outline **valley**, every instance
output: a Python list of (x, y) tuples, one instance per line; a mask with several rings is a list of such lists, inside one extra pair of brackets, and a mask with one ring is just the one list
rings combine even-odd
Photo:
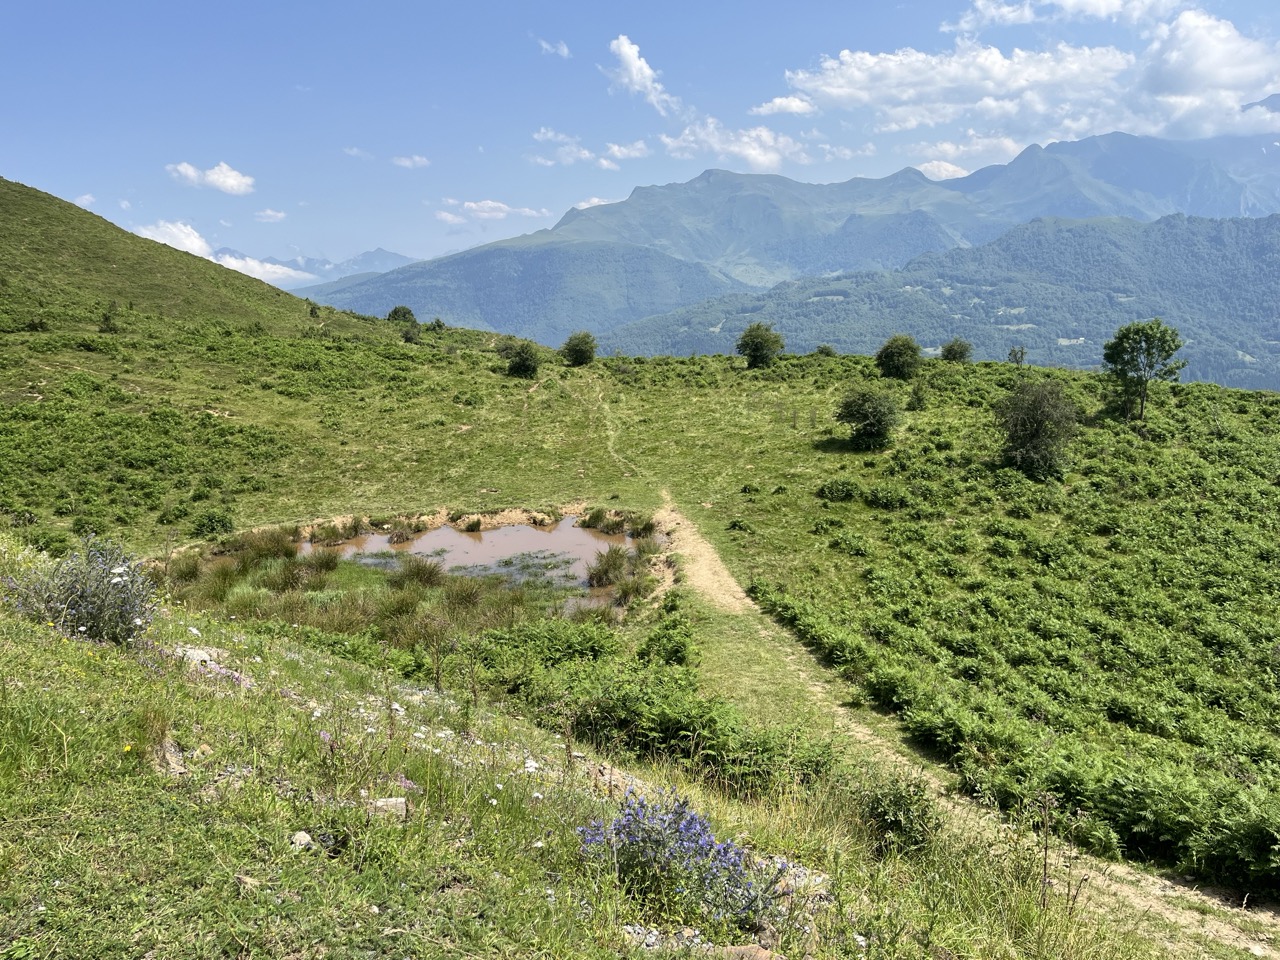
[[(885, 379), (866, 355), (791, 352), (759, 370), (732, 356), (607, 356), (575, 368), (544, 347), (534, 377), (510, 376), (508, 334), (425, 324), (414, 344), (390, 321), (308, 303), (199, 259), (134, 238), (69, 205), (4, 180), (0, 232), (0, 485), (6, 577), (75, 552), (86, 535), (116, 539), (167, 569), (199, 549), (194, 581), (162, 580), (169, 595), (153, 641), (170, 652), (199, 638), (221, 669), (254, 680), (245, 687), (137, 650), (69, 642), (43, 623), (2, 614), (5, 820), (25, 827), (3, 847), (4, 945), (89, 956), (186, 942), (194, 955), (294, 950), (343, 928), (345, 956), (386, 946), (451, 955), (614, 955), (632, 948), (623, 925), (661, 925), (662, 912), (579, 860), (579, 828), (617, 806), (572, 785), (595, 758), (692, 795), (721, 832), (831, 878), (818, 947), (790, 929), (771, 947), (786, 955), (839, 956), (861, 936), (874, 956), (1264, 956), (1273, 951), (1277, 790), (1276, 533), (1280, 402), (1273, 393), (1195, 382), (1155, 385), (1145, 423), (1119, 417), (1110, 383), (1100, 374), (999, 362), (925, 360), (913, 383)], [(381, 528), (439, 512), (458, 521), (522, 510), (557, 518), (570, 503), (652, 524), (670, 539), (665, 593), (641, 571), (615, 620), (547, 620), (539, 596), (490, 599), (462, 580), (385, 584), (317, 546), (293, 556), (317, 516)], [(1033, 481), (1003, 461), (993, 407), (1026, 380), (1057, 382), (1081, 414), (1062, 475)], [(833, 412), (855, 384), (891, 392), (906, 415), (886, 450), (856, 450)], [(156, 886), (152, 904), (136, 902), (109, 821), (115, 808), (142, 825), (147, 847), (134, 868)], [(443, 693), (434, 692), (430, 647), (395, 617), (441, 618), (453, 602), (458, 648), (439, 659)], [(425, 789), (402, 826), (368, 817), (360, 793), (393, 791), (396, 774)], [(528, 757), (541, 769), (566, 760), (555, 805), (536, 807), (543, 781), (497, 796)], [(444, 728), (481, 731), (453, 770), (412, 744)], [(347, 835), (361, 858), (296, 856), (290, 835)], [(107, 919), (111, 945), (95, 955), (90, 924), (119, 896), (155, 920)], [(251, 530), (284, 531), (257, 568), (236, 559)], [(171, 741), (188, 773), (171, 785), (132, 751), (165, 755)], [(81, 850), (35, 827), (47, 809), (63, 811)], [(212, 890), (191, 879), (210, 857), (220, 864)], [(213, 900), (227, 900), (220, 923), (197, 919)], [(1075, 889), (1082, 863), (1106, 879)], [(1075, 859), (1076, 848), (1129, 866)], [(51, 896), (74, 873), (94, 879)], [(390, 702), (414, 711), (404, 730)], [(684, 652), (653, 660), (660, 642)]]

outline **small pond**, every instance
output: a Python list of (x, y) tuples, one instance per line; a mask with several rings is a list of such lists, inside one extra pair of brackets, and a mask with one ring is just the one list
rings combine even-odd
[[(622, 534), (606, 535), (594, 529), (577, 526), (577, 517), (566, 516), (559, 521), (546, 526), (512, 525), (479, 532), (466, 532), (447, 525), (416, 535), (406, 542), (391, 544), (388, 534), (367, 534), (346, 541), (334, 548), (341, 551), (344, 557), (366, 556), (375, 563), (378, 555), (410, 553), (438, 558), (448, 568), (477, 573), (502, 572), (519, 581), (537, 573), (544, 576), (550, 573), (565, 582), (585, 586), (588, 566), (598, 554), (613, 545), (629, 546), (630, 538)], [(307, 553), (313, 548), (310, 543), (302, 543), (299, 553)]]

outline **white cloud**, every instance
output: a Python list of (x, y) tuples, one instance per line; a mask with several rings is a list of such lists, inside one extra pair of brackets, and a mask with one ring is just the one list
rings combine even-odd
[(434, 216), (437, 220), (450, 225), (460, 225), (467, 222), (466, 218), (447, 211), (440, 210), (435, 212)]
[(253, 192), (255, 179), (234, 169), (224, 162), (219, 162), (216, 166), (204, 171), (187, 162), (166, 165), (166, 169), (174, 179), (191, 186), (201, 187), (208, 186), (231, 195), (245, 195)]
[(544, 39), (538, 38), (536, 39), (543, 54), (552, 54), (566, 59), (571, 56), (570, 50), (565, 42), (561, 40), (554, 44), (550, 43)]
[(929, 162), (918, 164), (916, 168), (927, 177), (932, 180), (946, 180), (966, 176), (970, 171), (947, 161), (935, 160)]
[(756, 172), (771, 172), (777, 170), (784, 159), (802, 163), (811, 162), (802, 145), (792, 138), (762, 126), (741, 130), (727, 130), (714, 116), (688, 125), (678, 137), (660, 136), (668, 153), (677, 158), (690, 159), (702, 152), (711, 152), (722, 158), (735, 157), (744, 161)]
[(373, 155), (366, 151), (356, 146), (351, 146), (343, 148), (343, 153), (349, 156), (361, 159), (370, 160), (374, 159)]
[(858, 149), (844, 145), (835, 145), (827, 143), (819, 143), (818, 147), (823, 153), (825, 161), (846, 161), (858, 158), (876, 156), (877, 150), (874, 143), (868, 143)]
[(525, 207), (512, 207), (502, 202), (490, 200), (465, 201), (460, 204), (461, 209), (474, 219), (481, 220), (500, 220), (512, 215), (531, 217), (545, 217), (550, 216), (550, 211), (545, 209), (537, 210)]
[(1005, 3), (998, 0), (973, 0), (972, 6), (953, 24), (943, 24), (941, 30), (967, 33), (975, 32), (987, 26), (1001, 26), (1022, 25), (1051, 20), (1097, 20), (1120, 21), (1134, 24), (1166, 16), (1181, 8), (1189, 6), (1186, 0), (1022, 0), (1016, 3)]
[(596, 159), (596, 154), (581, 145), (579, 138), (565, 134), (544, 126), (532, 135), (535, 141), (550, 144), (559, 144), (552, 157), (537, 155), (528, 158), (533, 162), (543, 166), (570, 165), (579, 162), (584, 162)]
[(607, 73), (618, 86), (632, 93), (639, 93), (662, 116), (667, 116), (668, 112), (678, 112), (682, 109), (680, 99), (666, 92), (663, 85), (658, 79), (659, 75), (640, 54), (638, 45), (634, 43), (625, 35), (620, 35), (610, 43), (610, 50), (619, 62), (617, 68)]
[(578, 209), (586, 209), (597, 206), (618, 202), (615, 200), (604, 199), (596, 197), (592, 197), (577, 203), (573, 206)]
[(268, 208), (254, 213), (256, 221), (264, 223), (274, 223), (282, 221), (288, 215), (284, 212)]
[(122, 210), (127, 211), (131, 209), (132, 205), (130, 201), (126, 199), (122, 199), (118, 201), (119, 208)]
[(92, 193), (85, 193), (75, 198), (74, 203), (78, 206), (87, 209), (97, 200)]
[(154, 224), (137, 228), (133, 231), (139, 236), (159, 242), (206, 259), (212, 259), (212, 248), (194, 228), (185, 223), (160, 220)]
[(216, 263), (266, 282), (276, 284), (286, 281), (306, 281), (319, 279), (316, 275), (296, 269), (277, 264), (269, 263), (250, 257), (238, 257), (227, 254), (219, 254), (212, 258)]
[(319, 279), (315, 275), (280, 265), (266, 263), (255, 258), (236, 256), (228, 253), (214, 254), (212, 247), (195, 228), (186, 223), (160, 220), (154, 224), (136, 228), (134, 232), (139, 236), (159, 242), (272, 284), (287, 281), (305, 281)]
[(939, 160), (952, 161), (966, 157), (982, 157), (985, 163), (1003, 162), (1013, 158), (1022, 150), (1024, 145), (1010, 137), (1000, 136), (993, 137), (980, 135), (972, 128), (966, 132), (967, 139), (959, 142), (950, 140), (914, 144), (910, 149), (914, 154), (931, 156)]
[(774, 98), (766, 103), (753, 107), (748, 112), (753, 115), (770, 115), (783, 113), (788, 114), (806, 115), (816, 112), (817, 108), (813, 103), (803, 97), (793, 96), (780, 96)]
[(605, 154), (613, 160), (626, 160), (643, 158), (649, 155), (651, 151), (644, 139), (640, 139), (630, 144), (623, 145), (607, 142)]
[(430, 160), (424, 156), (415, 154), (408, 156), (396, 156), (391, 158), (391, 163), (400, 167), (410, 169), (423, 168), (430, 165)]

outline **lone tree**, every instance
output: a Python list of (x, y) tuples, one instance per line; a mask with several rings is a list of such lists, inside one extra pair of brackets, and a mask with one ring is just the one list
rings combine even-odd
[(402, 305), (397, 305), (390, 310), (386, 317), (387, 321), (396, 324), (400, 324), (417, 323), (416, 318), (412, 310), (408, 306)]
[(972, 344), (960, 338), (954, 338), (941, 347), (941, 360), (958, 363), (966, 363), (971, 360), (972, 352)]
[(1044, 479), (1061, 473), (1065, 460), (1066, 447), (1077, 431), (1078, 410), (1066, 395), (1060, 382), (1053, 380), (1027, 380), (1019, 384), (1015, 390), (995, 404), (995, 416), (1006, 440), (1002, 450), (1005, 461), (1033, 479)]
[(748, 369), (769, 367), (785, 347), (783, 336), (773, 330), (772, 325), (758, 322), (749, 325), (737, 341), (736, 352), (746, 358)]
[(863, 450), (881, 449), (889, 445), (892, 433), (900, 421), (898, 405), (893, 395), (885, 391), (863, 386), (853, 388), (842, 400), (835, 415), (836, 420), (850, 426), (850, 439), (855, 448)]
[(536, 378), (541, 359), (537, 349), (534, 344), (528, 341), (522, 341), (513, 345), (506, 354), (508, 361), (507, 373), (511, 376), (529, 379)]
[(875, 356), (875, 362), (882, 376), (903, 380), (910, 380), (918, 370), (921, 360), (920, 346), (911, 336), (904, 334), (896, 334), (886, 341)]
[(1138, 405), (1138, 420), (1144, 420), (1149, 386), (1152, 381), (1175, 381), (1186, 364), (1185, 360), (1174, 361), (1172, 357), (1183, 345), (1176, 329), (1164, 325), (1159, 317), (1146, 321), (1134, 322), (1121, 327), (1103, 349), (1103, 367), (1116, 381), (1119, 387), (1125, 416), (1132, 416), (1134, 400)]
[(593, 362), (596, 353), (597, 343), (593, 335), (586, 331), (579, 331), (570, 335), (560, 349), (560, 353), (568, 365), (575, 367), (587, 365)]

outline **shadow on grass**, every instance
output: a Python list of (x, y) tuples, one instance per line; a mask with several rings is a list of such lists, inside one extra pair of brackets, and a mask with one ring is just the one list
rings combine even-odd
[(869, 445), (864, 441), (855, 441), (847, 437), (832, 436), (819, 439), (812, 444), (813, 449), (819, 453), (838, 454), (857, 454), (878, 453), (888, 451), (891, 445)]

